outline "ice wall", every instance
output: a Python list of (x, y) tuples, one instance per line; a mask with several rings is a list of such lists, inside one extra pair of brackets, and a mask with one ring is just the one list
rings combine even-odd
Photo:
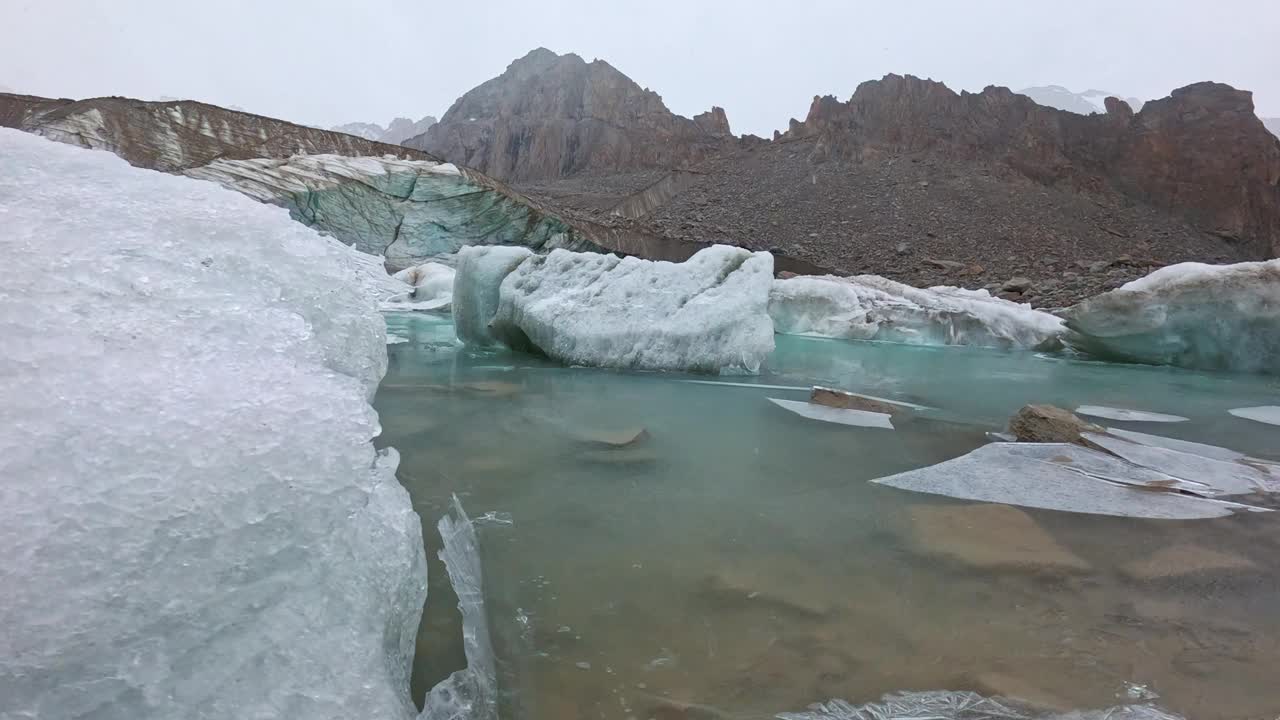
[(184, 172), (191, 177), (215, 182), (259, 200), (288, 207), (297, 220), (331, 234), (365, 252), (385, 256), (394, 267), (414, 266), (429, 258), (456, 252), (465, 245), (520, 245), (537, 249), (560, 247), (599, 249), (561, 220), (546, 213), (521, 196), (463, 172), (451, 164), (383, 157), (347, 157), (336, 155), (297, 155), (284, 159), (220, 160)]
[(1065, 311), (1067, 326), (1075, 332), (1070, 343), (1089, 353), (1103, 358), (1206, 369), (1280, 374), (1280, 260), (1222, 265), (1186, 263), (1165, 267), (1117, 289), (1089, 299)]
[(205, 182), (132, 168), (112, 154), (72, 147), (0, 128), (0, 250), (6, 262), (0, 289), (0, 576), (0, 715), (7, 718), (409, 718), (416, 712), (408, 698), (408, 671), (426, 580), (419, 521), (394, 474), (396, 454), (377, 454), (369, 441), (379, 429), (368, 400), (385, 368), (385, 330), (373, 299), (351, 274), (358, 255), (288, 218), (288, 213)]
[(856, 340), (871, 340), (930, 345), (971, 345), (1017, 349), (1027, 348), (1046, 349), (1058, 346), (1064, 329), (1061, 319), (1025, 305), (993, 297), (989, 293), (952, 287), (917, 288), (873, 275), (862, 275), (850, 277), (803, 276), (775, 281), (768, 307), (777, 332)]

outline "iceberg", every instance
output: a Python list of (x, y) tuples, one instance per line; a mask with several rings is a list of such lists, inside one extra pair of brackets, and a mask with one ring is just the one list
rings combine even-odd
[(68, 146), (14, 130), (0, 129), (0, 250), (8, 262), (0, 289), (0, 542), (6, 551), (0, 562), (0, 716), (19, 718), (413, 718), (408, 675), (427, 582), (420, 521), (394, 474), (398, 455), (373, 449), (379, 419), (368, 403), (386, 367), (385, 330), (375, 301), (352, 274), (353, 251), (291, 220), (286, 211), (200, 181), (131, 167), (113, 154)]
[(432, 310), (449, 311), (452, 300), (455, 270), (447, 265), (435, 262), (428, 262), (396, 272), (392, 277), (410, 288), (407, 292), (399, 294), (386, 301), (384, 309)]
[(1073, 332), (1068, 343), (1082, 351), (1106, 359), (1207, 369), (1280, 374), (1280, 260), (1222, 265), (1184, 263), (1162, 268), (1117, 289), (1089, 299), (1065, 311), (1066, 324)]
[(1053, 349), (1059, 346), (1064, 328), (1061, 319), (1025, 305), (994, 297), (984, 290), (975, 291), (952, 287), (917, 288), (873, 275), (848, 276), (799, 276), (774, 281), (768, 308), (777, 332), (854, 340), (869, 340), (928, 345), (966, 345), (1018, 349)]
[[(772, 275), (772, 255), (719, 244), (702, 250), (681, 263), (560, 250), (527, 258), (501, 279), (497, 310), (489, 324), (490, 335), (513, 349), (535, 351), (568, 365), (704, 372), (756, 372), (774, 345), (772, 324), (767, 311)], [(473, 265), (461, 264), (458, 285), (480, 283), (466, 277)], [(482, 273), (490, 283), (499, 273)], [(471, 333), (460, 330), (459, 335), (465, 342)]]
[(458, 339), (469, 346), (485, 348), (502, 346), (507, 339), (494, 333), (493, 321), (498, 310), (500, 288), (506, 276), (533, 254), (528, 248), (513, 246), (475, 246), (463, 248), (457, 255), (458, 266), (453, 287), (452, 314)]
[(384, 256), (393, 267), (408, 267), (440, 255), (452, 254), (465, 245), (520, 245), (542, 250), (559, 247), (583, 250), (601, 250), (599, 246), (584, 237), (580, 230), (528, 199), (484, 176), (449, 164), (424, 160), (403, 160), (392, 157), (351, 157), (321, 154), (241, 160), (221, 159), (183, 172), (190, 177), (215, 182), (264, 202), (287, 207), (296, 220), (330, 234), (364, 252)]

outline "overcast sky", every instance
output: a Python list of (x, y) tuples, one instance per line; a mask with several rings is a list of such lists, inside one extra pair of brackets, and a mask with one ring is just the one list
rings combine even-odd
[(537, 46), (607, 60), (642, 85), (659, 92), (673, 111), (690, 116), (715, 104), (725, 107), (735, 132), (765, 135), (804, 115), (815, 93), (848, 97), (859, 82), (892, 72), (931, 77), (956, 89), (979, 90), (990, 83), (1015, 88), (1058, 83), (1078, 92), (1093, 87), (1143, 99), (1166, 96), (1173, 87), (1212, 79), (1253, 91), (1260, 116), (1280, 116), (1280, 3), (1275, 0), (1178, 0), (962, 1), (766, 1), (462, 0), (221, 0), (213, 3), (173, 0), (0, 0), (0, 86), (34, 94), (76, 98), (112, 94), (151, 99), (164, 95), (197, 99), (324, 127), (348, 121), (388, 122), (393, 116), (442, 115), (455, 98)]

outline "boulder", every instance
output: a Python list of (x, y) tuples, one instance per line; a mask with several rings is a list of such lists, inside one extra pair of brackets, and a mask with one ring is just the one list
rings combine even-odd
[(1104, 428), (1081, 419), (1069, 411), (1050, 405), (1033, 405), (1025, 405), (1014, 415), (1009, 424), (1009, 430), (1019, 442), (1048, 443), (1071, 443), (1086, 445), (1081, 434), (1085, 432), (1105, 432)]

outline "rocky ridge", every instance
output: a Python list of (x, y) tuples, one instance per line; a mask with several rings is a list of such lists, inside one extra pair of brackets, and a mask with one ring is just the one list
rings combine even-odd
[(586, 172), (611, 173), (682, 167), (705, 159), (733, 142), (724, 109), (714, 108), (691, 119), (672, 114), (657, 93), (643, 88), (601, 59), (588, 63), (575, 54), (559, 55), (542, 47), (513, 62), (502, 75), (481, 84), (458, 99), (434, 127), (404, 143), (509, 182), (527, 182), (551, 180)]
[(438, 121), (434, 116), (425, 116), (416, 122), (408, 118), (402, 117), (394, 118), (388, 126), (384, 127), (375, 123), (359, 122), (348, 123), (332, 127), (333, 131), (355, 135), (372, 141), (396, 145), (425, 132)]

